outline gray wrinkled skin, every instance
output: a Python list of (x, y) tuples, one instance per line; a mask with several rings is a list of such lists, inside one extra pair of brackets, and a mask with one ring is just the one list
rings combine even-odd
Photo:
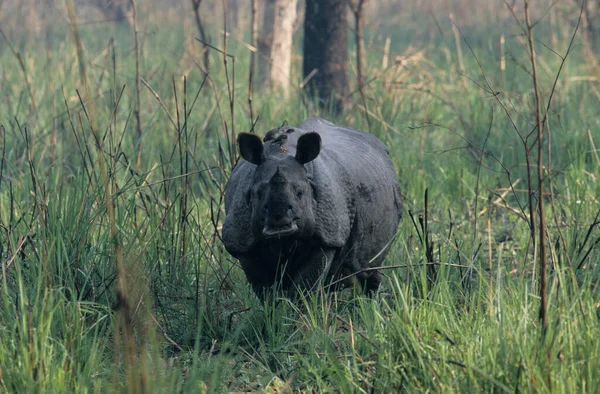
[(401, 215), (401, 197), (396, 176), (385, 145), (371, 134), (333, 124), (317, 117), (311, 117), (297, 128), (285, 126), (268, 132), (263, 142), (255, 135), (244, 133), (239, 136), (238, 143), (242, 157), (234, 169), (225, 189), (226, 218), (223, 225), (222, 238), (227, 251), (239, 260), (249, 282), (260, 298), (275, 283), (292, 298), (298, 289), (310, 292), (320, 283), (336, 288), (358, 283), (369, 293), (378, 289), (382, 276), (378, 270), (364, 270), (373, 267), (380, 267), (396, 232)]

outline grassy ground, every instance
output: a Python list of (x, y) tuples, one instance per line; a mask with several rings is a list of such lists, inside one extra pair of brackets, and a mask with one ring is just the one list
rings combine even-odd
[[(241, 31), (233, 29), (226, 49), (236, 60), (212, 52), (208, 78), (198, 67), (202, 58), (192, 17), (142, 9), (140, 20), (141, 139), (137, 132), (135, 42), (131, 26), (109, 23), (77, 25), (76, 34), (66, 8), (53, 9), (55, 21), (38, 32), (20, 27), (18, 21), (1, 24), (4, 35), (0, 52), (0, 264), (0, 391), (5, 392), (426, 392), (598, 392), (600, 388), (600, 267), (600, 202), (600, 128), (597, 47), (587, 30), (579, 30), (566, 62), (561, 66), (577, 21), (577, 9), (564, 2), (546, 12), (540, 4), (533, 16), (542, 18), (535, 29), (541, 95), (545, 110), (558, 70), (562, 70), (548, 112), (544, 151), (547, 219), (548, 253), (548, 327), (544, 333), (539, 322), (538, 250), (531, 245), (525, 140), (535, 164), (535, 98), (525, 36), (506, 10), (494, 17), (462, 19), (455, 9), (456, 26), (446, 14), (408, 9), (387, 19), (373, 16), (368, 26), (366, 106), (357, 91), (353, 111), (333, 119), (296, 90), (287, 102), (257, 88), (252, 105), (259, 135), (287, 120), (296, 125), (312, 113), (376, 134), (389, 146), (405, 198), (405, 216), (386, 263), (384, 289), (372, 299), (348, 292), (313, 298), (296, 306), (283, 299), (261, 304), (250, 291), (238, 263), (225, 252), (218, 235), (223, 218), (222, 191), (233, 163), (231, 134), (252, 129), (248, 99), (248, 54)], [(210, 25), (214, 46), (225, 47), (217, 26)], [(382, 67), (386, 37), (391, 42), (387, 68)], [(299, 83), (300, 57), (296, 58), (293, 79)], [(515, 10), (522, 23), (522, 9)]]

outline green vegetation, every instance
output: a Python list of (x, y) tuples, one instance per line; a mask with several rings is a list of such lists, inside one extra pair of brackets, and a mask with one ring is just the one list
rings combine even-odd
[[(596, 42), (581, 28), (552, 96), (544, 144), (546, 184), (546, 216), (548, 244), (548, 329), (543, 333), (538, 318), (538, 251), (532, 244), (528, 222), (527, 165), (520, 134), (535, 143), (535, 100), (525, 35), (501, 4), (495, 18), (456, 16), (456, 28), (445, 15), (402, 9), (389, 20), (375, 14), (367, 30), (366, 107), (357, 91), (354, 95), (355, 109), (332, 121), (373, 132), (389, 146), (405, 197), (405, 216), (386, 263), (384, 288), (373, 300), (350, 291), (314, 297), (296, 306), (283, 298), (260, 304), (251, 291), (237, 262), (226, 253), (218, 238), (223, 215), (222, 191), (233, 162), (231, 134), (252, 129), (248, 99), (248, 50), (243, 44), (244, 31), (234, 29), (227, 43), (227, 67), (220, 53), (213, 50), (208, 78), (199, 69), (201, 54), (192, 16), (156, 8), (141, 15), (142, 139), (136, 133), (135, 44), (130, 26), (111, 23), (77, 25), (83, 57), (78, 57), (76, 37), (66, 10), (58, 9), (40, 32), (23, 29), (17, 20), (1, 20), (0, 97), (0, 392), (405, 392), (600, 392), (600, 151), (600, 92)], [(535, 28), (540, 87), (544, 110), (577, 22), (577, 7), (565, 2), (549, 10), (537, 9), (532, 19), (542, 18)], [(311, 114), (329, 117), (299, 92), (287, 101), (257, 88), (252, 102), (257, 132), (261, 134), (285, 121), (296, 125)], [(224, 47), (217, 22), (210, 27), (214, 46)], [(387, 37), (392, 42), (387, 69), (381, 66)], [(292, 72), (296, 87), (301, 79), (298, 58)], [(532, 174), (536, 173), (537, 149), (532, 150)]]

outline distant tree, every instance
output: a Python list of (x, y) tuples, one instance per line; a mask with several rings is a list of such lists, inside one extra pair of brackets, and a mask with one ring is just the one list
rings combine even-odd
[(355, 25), (354, 31), (355, 35), (356, 57), (356, 72), (359, 92), (365, 108), (364, 112), (370, 131), (370, 122), (368, 114), (368, 106), (365, 91), (364, 64), (364, 55), (365, 53), (363, 36), (364, 34), (364, 12), (367, 0), (357, 0), (355, 3), (351, 1), (350, 3), (352, 11), (354, 15)]
[(296, 17), (297, 0), (267, 0), (262, 3), (262, 30), (258, 42), (259, 60), (258, 64), (259, 72), (259, 77), (258, 84), (264, 88), (277, 90), (285, 96), (289, 96), (291, 62), (292, 56), (293, 30)]
[(98, 8), (99, 8), (108, 20), (113, 21), (125, 23), (130, 23), (129, 16), (129, 11), (131, 7), (131, 0), (93, 0), (92, 3)]
[(257, 46), (258, 44), (258, 74), (257, 85), (261, 87), (268, 87), (270, 80), (271, 71), (270, 56), (273, 41), (274, 21), (274, 12), (275, 0), (256, 0), (257, 4), (259, 21), (258, 23), (261, 27), (259, 32)]
[(310, 94), (318, 93), (319, 102), (322, 106), (326, 106), (333, 100), (333, 111), (338, 113), (343, 111), (346, 106), (349, 93), (348, 74), (348, 37), (347, 0), (306, 0), (304, 27), (303, 62), (303, 74), (305, 79), (312, 76), (306, 85)]
[(276, 0), (274, 10), (274, 23), (273, 21), (274, 30), (278, 33), (273, 35), (270, 54), (270, 83), (272, 88), (282, 93), (285, 97), (289, 96), (290, 76), (292, 54), (293, 34), (294, 23), (296, 20), (296, 14), (297, 0)]
[(589, 0), (585, 3), (584, 14), (584, 28), (588, 31), (591, 36), (592, 41), (595, 43), (598, 41), (598, 37), (600, 30), (599, 26), (600, 20), (600, 0)]

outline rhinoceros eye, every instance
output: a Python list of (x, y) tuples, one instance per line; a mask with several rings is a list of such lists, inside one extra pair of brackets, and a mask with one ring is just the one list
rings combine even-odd
[(303, 194), (303, 191), (299, 190), (301, 191), (297, 191), (297, 198), (300, 198), (298, 199), (302, 198)]

